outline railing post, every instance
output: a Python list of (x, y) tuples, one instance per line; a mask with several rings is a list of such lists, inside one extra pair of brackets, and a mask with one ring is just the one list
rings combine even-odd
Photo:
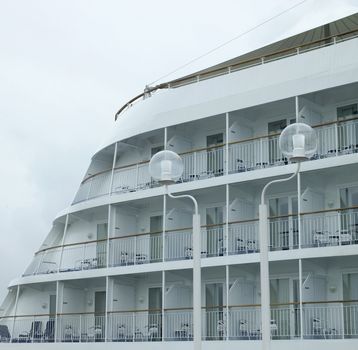
[(132, 312), (132, 321), (133, 337), (133, 341), (135, 341), (135, 336), (136, 332), (135, 325), (135, 314), (136, 313)]
[(134, 266), (136, 264), (137, 256), (137, 236), (134, 236), (134, 253), (133, 251), (134, 255), (133, 258), (134, 262)]
[[(197, 173), (197, 152), (195, 152), (192, 154), (193, 162), (193, 180), (195, 180), (198, 174)], [(190, 177), (190, 172), (189, 175)]]
[(60, 272), (63, 258), (64, 246), (64, 244), (67, 232), (69, 216), (69, 214), (66, 215), (64, 230), (63, 235), (63, 236), (61, 244), (61, 251), (59, 263), (58, 269), (58, 273)]
[(114, 176), (114, 171), (116, 163), (117, 153), (117, 151), (118, 145), (116, 141), (115, 146), (114, 154), (113, 158), (111, 174), (109, 190), (109, 195), (113, 194), (112, 193), (113, 184)]
[(80, 313), (79, 318), (79, 337), (81, 343), (82, 341), (82, 316)]
[(229, 319), (229, 285), (230, 287), (229, 278), (229, 265), (226, 265), (226, 321), (225, 325), (226, 329), (226, 340), (229, 340), (229, 329), (230, 324)]
[(94, 177), (92, 176), (89, 181), (90, 181), (88, 190), (86, 198), (87, 201), (89, 199), (90, 193), (91, 192), (93, 179)]
[(261, 136), (260, 140), (260, 144), (259, 148), (260, 156), (259, 155), (260, 163), (260, 167), (263, 168), (263, 139)]
[(226, 125), (226, 134), (225, 151), (225, 164), (226, 162), (225, 169), (225, 175), (228, 175), (229, 171), (229, 114), (230, 113), (226, 112), (226, 119), (225, 117)]
[(136, 166), (135, 181), (135, 188), (137, 191), (139, 184), (138, 185), (139, 180), (139, 165), (137, 162)]

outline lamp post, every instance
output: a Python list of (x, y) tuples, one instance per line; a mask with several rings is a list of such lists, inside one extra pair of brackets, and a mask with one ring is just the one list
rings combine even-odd
[(301, 162), (310, 158), (314, 155), (317, 149), (317, 139), (315, 131), (309, 125), (302, 123), (295, 123), (286, 127), (282, 132), (279, 138), (279, 146), (282, 153), (286, 157), (292, 162), (297, 163), (295, 173), (286, 178), (274, 180), (266, 184), (262, 190), (261, 199), (261, 203), (259, 206), (259, 225), (260, 247), (260, 270), (261, 292), (261, 317), (262, 339), (262, 350), (270, 350), (271, 330), (270, 303), (269, 263), (268, 258), (269, 236), (267, 205), (265, 203), (265, 194), (269, 186), (273, 184), (288, 181), (292, 179), (299, 173)]
[(172, 198), (186, 198), (191, 199), (194, 205), (193, 224), (193, 322), (194, 344), (194, 350), (201, 350), (201, 243), (200, 216), (198, 210), (198, 204), (195, 198), (190, 195), (172, 195), (168, 190), (168, 185), (175, 183), (175, 181), (179, 180), (183, 172), (183, 162), (179, 155), (171, 151), (165, 150), (157, 153), (151, 158), (149, 165), (149, 172), (152, 177), (153, 178), (166, 187), (166, 194)]

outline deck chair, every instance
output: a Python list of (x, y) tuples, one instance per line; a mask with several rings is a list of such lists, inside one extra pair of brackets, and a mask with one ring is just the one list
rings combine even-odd
[(54, 319), (50, 319), (50, 320), (46, 322), (46, 325), (45, 330), (43, 336), (44, 343), (45, 342), (54, 342), (55, 325), (55, 321)]
[(9, 332), (8, 327), (7, 325), (0, 325), (0, 342), (9, 342), (11, 337)]

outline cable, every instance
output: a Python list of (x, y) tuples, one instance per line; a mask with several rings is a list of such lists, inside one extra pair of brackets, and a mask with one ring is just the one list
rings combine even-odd
[(162, 76), (149, 84), (149, 86), (154, 84), (160, 80), (165, 78), (178, 71), (186, 67), (204, 57), (216, 51), (230, 43), (247, 34), (253, 31), (267, 23), (279, 17), (288, 12), (310, 0), (303, 0), (298, 3), (271, 17), (258, 24), (242, 33), (218, 46), (199, 56), (195, 58), (180, 66), (174, 70)]

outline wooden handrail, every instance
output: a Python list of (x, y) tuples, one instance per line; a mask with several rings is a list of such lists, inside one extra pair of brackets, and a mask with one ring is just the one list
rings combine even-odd
[[(123, 310), (108, 311), (107, 314), (122, 313), (129, 313), (152, 312), (171, 311), (192, 310), (192, 307), (174, 307), (170, 308), (137, 309)], [(351, 300), (336, 300), (320, 301), (316, 301), (302, 302), (302, 305), (325, 304), (339, 304), (358, 303), (358, 300), (355, 299)], [(224, 305), (202, 306), (203, 310), (207, 309), (224, 308), (240, 308), (257, 307), (261, 307), (261, 304), (246, 304), (228, 305), (222, 304)], [(33, 315), (15, 315), (1, 316), (0, 319), (10, 318), (35, 317), (54, 317), (56, 314), (37, 314)], [(73, 312), (69, 313), (57, 313), (56, 316), (77, 315), (94, 315), (105, 316), (105, 313), (85, 312)], [(287, 302), (285, 303), (271, 303), (270, 307), (283, 306), (300, 305), (300, 302)]]

